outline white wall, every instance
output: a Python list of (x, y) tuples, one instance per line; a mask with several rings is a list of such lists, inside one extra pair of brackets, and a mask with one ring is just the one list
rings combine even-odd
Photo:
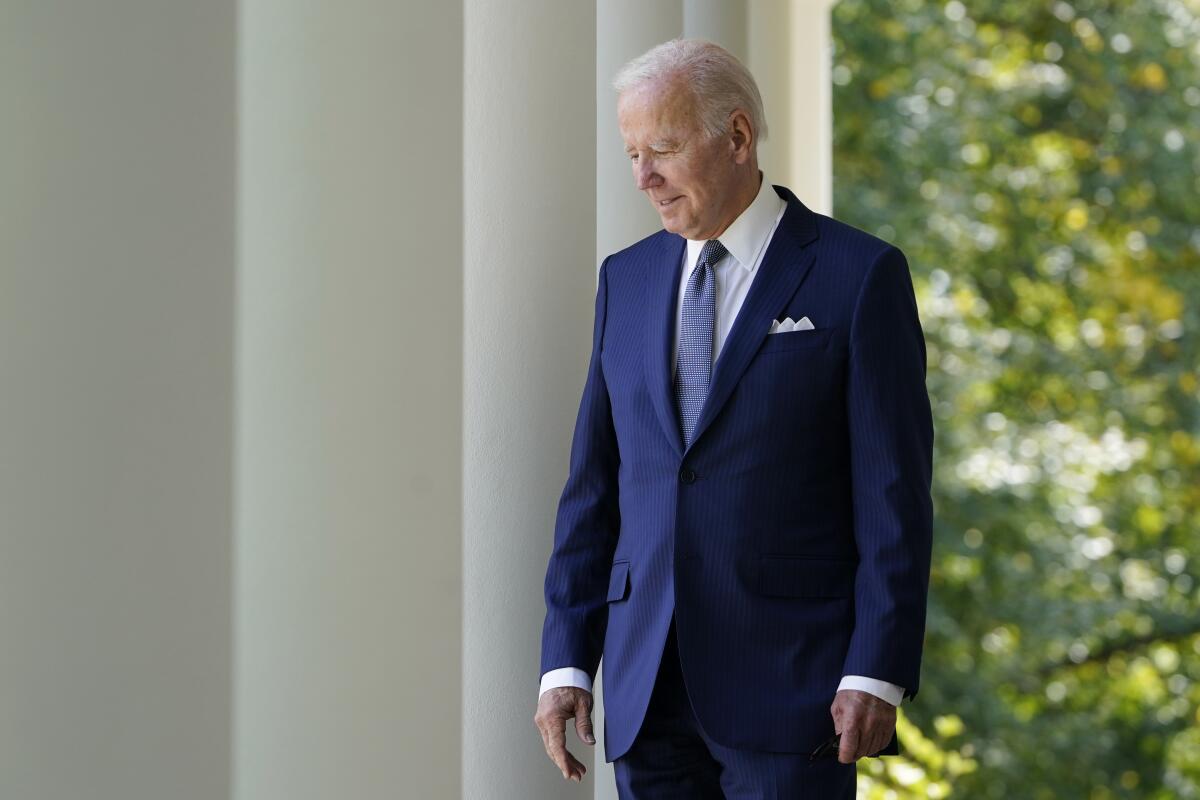
[(5, 3), (0, 14), (0, 177), (0, 589), (0, 797), (18, 800), (210, 800), (227, 796), (229, 787), (231, 494), (233, 361), (235, 75), (235, 3), (164, 3), (147, 0), (107, 2)]

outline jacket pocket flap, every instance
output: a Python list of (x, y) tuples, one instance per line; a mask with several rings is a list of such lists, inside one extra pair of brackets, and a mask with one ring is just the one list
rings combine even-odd
[(759, 353), (781, 350), (804, 348), (824, 347), (828, 341), (833, 328), (828, 327), (791, 331), (787, 331), (767, 334), (760, 348)]
[(851, 559), (834, 559), (818, 557), (764, 555), (759, 562), (756, 589), (760, 594), (772, 596), (811, 598), (833, 598), (853, 596), (858, 561)]
[(613, 563), (611, 571), (606, 601), (616, 601), (623, 600), (626, 596), (629, 585), (629, 561), (618, 561)]

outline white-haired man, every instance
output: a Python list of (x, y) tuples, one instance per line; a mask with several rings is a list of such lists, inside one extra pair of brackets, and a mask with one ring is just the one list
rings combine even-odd
[(895, 706), (918, 690), (932, 535), (931, 473), (933, 429), (925, 383), (926, 354), (906, 258), (895, 246), (806, 208), (786, 187), (770, 185), (758, 167), (756, 147), (767, 132), (761, 99), (751, 74), (717, 44), (673, 39), (627, 64), (617, 76), (619, 126), (637, 183), (660, 215), (664, 229), (605, 259), (600, 269), (591, 355), (546, 575), (541, 688), (535, 719), (548, 754), (566, 777), (581, 781), (585, 768), (565, 747), (565, 720), (572, 719), (582, 740), (593, 744), (591, 684), (604, 656), (606, 758), (614, 763), (621, 798), (853, 798), (857, 758), (897, 753)]

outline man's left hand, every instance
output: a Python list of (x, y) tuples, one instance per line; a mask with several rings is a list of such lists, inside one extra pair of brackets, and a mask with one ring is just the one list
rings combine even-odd
[(841, 763), (849, 764), (861, 757), (876, 754), (886, 746), (894, 734), (896, 719), (896, 708), (890, 703), (868, 692), (846, 689), (837, 692), (831, 708), (835, 731), (841, 735), (838, 759)]

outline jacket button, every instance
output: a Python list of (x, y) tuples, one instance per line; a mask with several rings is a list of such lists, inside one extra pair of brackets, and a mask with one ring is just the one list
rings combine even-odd
[(695, 482), (697, 475), (691, 468), (683, 468), (680, 473), (680, 480), (685, 484), (691, 484)]

